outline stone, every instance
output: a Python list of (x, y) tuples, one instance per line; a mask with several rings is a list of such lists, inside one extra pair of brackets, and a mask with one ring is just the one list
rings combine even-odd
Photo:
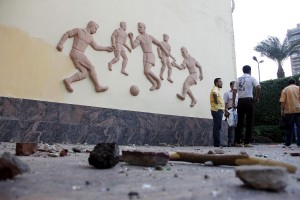
[(95, 168), (102, 169), (108, 169), (114, 167), (119, 161), (119, 148), (117, 144), (115, 143), (98, 143), (90, 153), (88, 160), (89, 164), (94, 166)]
[(79, 153), (83, 152), (81, 148), (77, 147), (74, 147), (72, 148), (73, 152), (78, 153)]
[(37, 151), (38, 145), (38, 143), (33, 143), (27, 142), (29, 143), (16, 143), (16, 155), (19, 156), (28, 156), (33, 154)]
[(123, 149), (122, 154), (122, 160), (128, 163), (128, 164), (140, 166), (153, 167), (164, 166), (168, 163), (169, 159), (169, 155), (168, 152), (156, 152), (136, 151), (124, 151)]
[(130, 88), (130, 92), (132, 96), (137, 96), (138, 95), (140, 91), (138, 87), (136, 85), (132, 85)]
[(12, 179), (13, 178), (18, 174), (19, 174), (22, 172), (18, 169), (19, 168), (8, 161), (2, 158), (0, 158), (0, 180)]
[(16, 166), (20, 169), (21, 173), (25, 173), (30, 171), (29, 166), (21, 160), (17, 158), (17, 157), (12, 154), (8, 152), (4, 152), (1, 157), (2, 158), (10, 162)]
[(59, 156), (62, 157), (63, 157), (67, 156), (68, 150), (69, 149), (62, 149), (60, 152)]
[(15, 177), (16, 175), (24, 173), (29, 171), (29, 168), (27, 164), (20, 160), (15, 156), (8, 152), (4, 152), (0, 159), (0, 180), (10, 179)]
[(288, 176), (286, 168), (278, 166), (270, 166), (252, 165), (248, 165), (250, 166), (244, 165), (246, 166), (240, 166), (236, 168), (236, 176), (240, 178), (245, 184), (253, 188), (257, 189), (266, 190), (279, 191), (284, 189), (288, 184), (289, 177)]

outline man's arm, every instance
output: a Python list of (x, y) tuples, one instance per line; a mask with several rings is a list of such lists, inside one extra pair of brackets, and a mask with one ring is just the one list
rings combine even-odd
[(255, 88), (255, 92), (256, 90), (255, 95), (255, 99), (254, 100), (258, 102), (259, 102), (260, 94), (261, 90), (261, 86), (259, 85), (258, 84)]
[(139, 47), (139, 43), (138, 36), (135, 41), (133, 39), (134, 35), (133, 37), (133, 33), (129, 32), (131, 33), (128, 33), (128, 35), (132, 49), (135, 49), (138, 45)]
[(229, 105), (228, 107), (228, 102), (229, 96), (228, 92), (226, 92), (223, 97), (223, 98), (225, 105), (225, 112), (224, 116), (227, 117), (229, 116), (228, 109)]
[(93, 40), (90, 44), (91, 47), (95, 50), (99, 51), (103, 51), (112, 52), (113, 51), (113, 47), (103, 47), (99, 45), (94, 41)]
[(199, 74), (200, 82), (203, 78), (202, 66), (198, 63), (200, 62), (196, 61), (196, 67), (200, 68), (199, 69), (200, 75)]
[(281, 116), (284, 116), (285, 104), (285, 102), (281, 102)]
[(117, 36), (117, 32), (118, 30), (117, 29), (112, 33), (111, 38), (111, 43), (113, 48), (115, 48), (115, 37)]
[(62, 51), (63, 50), (63, 46), (65, 42), (68, 38), (74, 37), (74, 35), (76, 35), (78, 31), (78, 28), (74, 28), (76, 29), (72, 29), (71, 31), (68, 31), (65, 33), (63, 35), (56, 48), (57, 48), (58, 51)]
[(232, 99), (233, 103), (232, 101), (232, 106), (235, 110), (236, 106), (236, 103), (235, 105), (236, 99), (237, 89), (233, 89), (233, 94)]
[(161, 48), (159, 47), (157, 47), (157, 50), (159, 58), (162, 59), (162, 55)]
[(182, 70), (186, 68), (186, 64), (184, 62), (180, 65), (179, 65), (174, 61), (170, 64), (173, 66), (179, 69), (180, 70)]
[(161, 43), (156, 39), (152, 36), (150, 36), (152, 39), (152, 43), (156, 45), (161, 48), (161, 49), (165, 54), (168, 58), (170, 55), (169, 53)]
[(213, 92), (213, 97), (215, 105), (216, 104), (218, 104), (217, 93), (215, 92)]

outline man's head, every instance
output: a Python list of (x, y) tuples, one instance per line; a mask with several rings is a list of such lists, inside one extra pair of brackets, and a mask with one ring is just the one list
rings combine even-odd
[(223, 83), (221, 79), (222, 78), (215, 78), (214, 83), (215, 86), (219, 88), (222, 88)]
[(163, 39), (166, 43), (169, 39), (169, 38), (168, 34), (163, 34)]
[(295, 84), (296, 84), (296, 83), (295, 79), (292, 79), (292, 78), (288, 80), (288, 85)]
[(145, 33), (145, 31), (146, 27), (144, 23), (139, 22), (138, 25), (138, 32), (141, 34)]
[(233, 89), (235, 82), (236, 81), (231, 81), (230, 84), (231, 91)]
[(183, 58), (187, 58), (188, 56), (188, 52), (186, 48), (185, 47), (181, 47), (181, 56), (182, 54)]
[(251, 74), (251, 67), (249, 65), (245, 65), (244, 67), (243, 65), (243, 73), (247, 74)]
[(127, 26), (126, 22), (120, 22), (120, 28), (124, 30), (125, 32), (127, 28)]
[(87, 26), (87, 29), (90, 34), (95, 34), (96, 33), (98, 28), (99, 28), (99, 25), (93, 21), (90, 21)]

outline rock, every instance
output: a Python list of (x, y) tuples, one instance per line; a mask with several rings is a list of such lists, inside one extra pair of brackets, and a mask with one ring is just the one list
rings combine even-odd
[(10, 162), (16, 166), (20, 169), (21, 173), (25, 173), (30, 171), (29, 166), (25, 163), (19, 159), (15, 156), (8, 152), (5, 152), (3, 153), (1, 158), (2, 158)]
[(213, 166), (214, 165), (212, 161), (207, 161), (203, 164), (206, 166)]
[(248, 166), (240, 166), (236, 168), (236, 176), (240, 178), (245, 184), (254, 188), (257, 189), (267, 190), (278, 191), (282, 190), (287, 186), (288, 182), (288, 176), (286, 168), (277, 166), (267, 166), (255, 165), (252, 165)]
[(74, 147), (72, 148), (73, 152), (77, 153), (81, 153), (83, 151), (78, 147)]
[(94, 166), (95, 168), (102, 169), (106, 169), (114, 167), (119, 161), (119, 148), (117, 144), (115, 143), (98, 143), (91, 152), (88, 159), (89, 164)]
[(0, 180), (12, 179), (14, 177), (18, 174), (21, 174), (21, 171), (17, 168), (18, 167), (14, 165), (8, 161), (2, 158), (0, 158)]
[(300, 156), (300, 153), (298, 152), (293, 152), (295, 153), (290, 153), (291, 156)]
[(213, 152), (214, 150), (214, 154), (225, 154), (225, 151), (222, 149), (214, 149)]
[(33, 154), (37, 151), (38, 143), (16, 143), (16, 155), (19, 156), (28, 156)]
[(24, 173), (29, 171), (29, 168), (27, 164), (20, 160), (15, 156), (8, 152), (5, 152), (0, 159), (0, 180), (10, 179), (15, 177), (16, 175)]
[(142, 166), (151, 167), (165, 166), (167, 163), (169, 159), (169, 154), (166, 152), (151, 152), (133, 151), (122, 151), (122, 160), (132, 165)]
[(62, 149), (60, 152), (59, 156), (62, 157), (63, 157), (67, 156), (68, 150), (69, 149)]

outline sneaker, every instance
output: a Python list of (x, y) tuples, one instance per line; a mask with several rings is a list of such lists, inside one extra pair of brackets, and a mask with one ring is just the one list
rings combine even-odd
[(243, 147), (243, 144), (237, 143), (236, 142), (235, 147)]
[(255, 147), (253, 145), (249, 144), (244, 144), (244, 147)]

